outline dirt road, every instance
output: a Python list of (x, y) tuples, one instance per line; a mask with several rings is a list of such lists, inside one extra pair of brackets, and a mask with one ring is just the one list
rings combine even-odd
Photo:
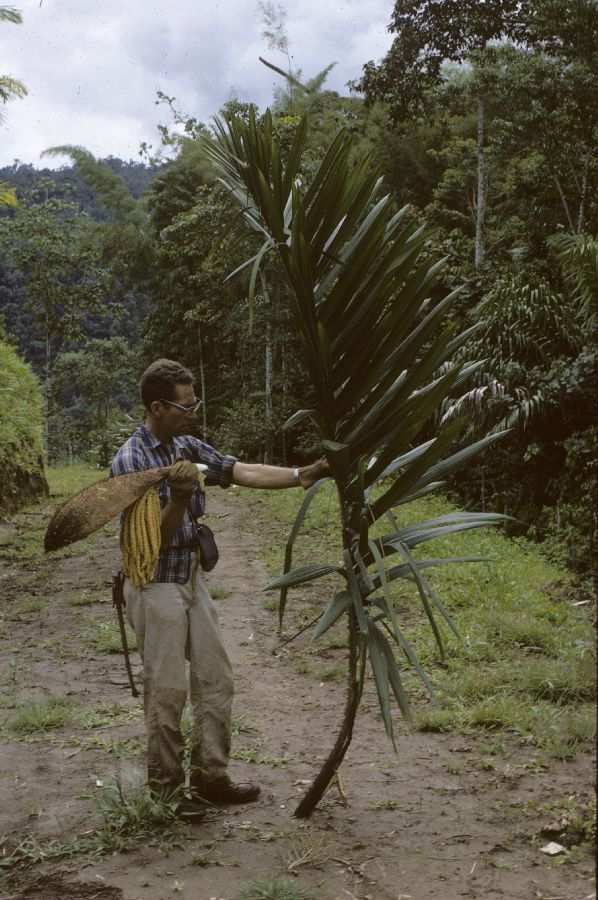
[[(476, 735), (411, 733), (399, 723), (396, 757), (385, 736), (372, 686), (367, 687), (352, 746), (342, 769), (347, 807), (333, 785), (309, 823), (291, 818), (296, 802), (331, 744), (342, 712), (344, 685), (299, 671), (294, 650), (307, 645), (307, 636), (279, 650), (276, 615), (265, 607), (261, 589), (268, 579), (261, 561), (267, 545), (282, 538), (275, 526), (260, 517), (260, 500), (242, 492), (210, 492), (210, 521), (217, 533), (222, 560), (210, 576), (236, 675), (233, 777), (260, 781), (263, 794), (257, 803), (241, 808), (216, 808), (200, 825), (184, 827), (179, 847), (148, 846), (111, 856), (80, 870), (75, 841), (95, 833), (93, 795), (117, 775), (125, 785), (144, 782), (143, 729), (139, 703), (128, 692), (121, 656), (101, 651), (102, 637), (109, 639), (114, 615), (107, 582), (117, 560), (114, 526), (75, 549), (75, 555), (45, 560), (35, 553), (46, 514), (22, 514), (3, 528), (4, 537), (36, 528), (37, 538), (3, 559), (1, 570), (3, 631), (1, 651), (3, 740), (0, 744), (1, 824), (9, 852), (33, 834), (41, 847), (49, 840), (72, 841), (73, 853), (62, 860), (43, 859), (9, 872), (0, 886), (1, 898), (41, 898), (86, 897), (161, 900), (175, 896), (197, 900), (235, 900), (252, 879), (268, 876), (289, 876), (320, 900), (452, 900), (457, 897), (579, 900), (593, 896), (592, 864), (585, 850), (550, 858), (539, 850), (550, 838), (551, 813), (544, 808), (556, 800), (588, 791), (592, 768), (589, 750), (566, 763), (553, 761), (545, 772), (532, 749), (523, 747), (514, 735), (489, 733)], [(46, 702), (52, 696), (68, 711), (64, 724), (44, 731), (14, 731), (15, 717), (34, 699)], [(345, 650), (330, 648), (325, 655), (337, 664)]]

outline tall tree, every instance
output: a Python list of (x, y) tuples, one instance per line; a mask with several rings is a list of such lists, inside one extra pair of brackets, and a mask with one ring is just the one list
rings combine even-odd
[[(443, 79), (443, 65), (448, 61), (459, 63), (468, 60), (475, 63), (490, 42), (509, 37), (522, 38), (525, 32), (519, 0), (495, 0), (491, 3), (481, 3), (477, 0), (396, 0), (388, 31), (397, 35), (387, 55), (379, 65), (370, 62), (365, 65), (362, 77), (354, 86), (365, 93), (369, 100), (380, 99), (387, 103), (393, 118), (413, 117), (430, 110), (431, 92)], [(477, 120), (477, 179), (475, 265), (481, 267), (485, 255), (484, 232), (486, 209), (485, 132), (485, 107), (484, 80), (480, 77), (475, 101)]]

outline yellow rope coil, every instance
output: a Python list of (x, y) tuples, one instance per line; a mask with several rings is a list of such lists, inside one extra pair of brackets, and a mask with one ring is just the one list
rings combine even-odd
[(153, 486), (127, 509), (122, 526), (120, 542), (124, 572), (135, 587), (143, 587), (151, 581), (157, 564), (161, 539), (160, 530), (160, 504), (157, 486)]

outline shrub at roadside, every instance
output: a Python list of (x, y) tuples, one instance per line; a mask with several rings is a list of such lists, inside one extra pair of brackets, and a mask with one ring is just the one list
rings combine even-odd
[(0, 470), (2, 474), (0, 481), (0, 517), (6, 515), (25, 504), (48, 495), (48, 486), (44, 471), (42, 444), (42, 430), (43, 420), (41, 392), (37, 380), (26, 363), (21, 360), (14, 349), (0, 338)]

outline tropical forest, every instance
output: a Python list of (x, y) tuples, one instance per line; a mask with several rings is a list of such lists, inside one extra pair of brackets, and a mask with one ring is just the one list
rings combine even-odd
[[(594, 628), (598, 565), (598, 6), (594, 0), (389, 0), (387, 22), (392, 43), (383, 59), (367, 60), (343, 93), (329, 88), (333, 59), (314, 72), (302, 69), (283, 7), (260, 2), (264, 66), (277, 84), (268, 106), (232, 96), (205, 121), (161, 89), (154, 98), (162, 121), (154, 143), (142, 142), (135, 159), (95, 156), (83, 143), (48, 146), (39, 165), (17, 161), (0, 169), (0, 668), (0, 755), (8, 817), (0, 828), (0, 897), (198, 898), (287, 900), (595, 897), (591, 864), (596, 812), (592, 783), (596, 657)], [(199, 408), (188, 433), (240, 461), (300, 469), (322, 458), (324, 476), (305, 492), (207, 488), (206, 516), (220, 549), (220, 564), (207, 578), (236, 674), (231, 768), (263, 786), (258, 804), (238, 810), (212, 807), (198, 826), (181, 822), (173, 805), (155, 803), (143, 786), (145, 750), (142, 702), (131, 694), (122, 656), (122, 633), (141, 692), (144, 674), (133, 629), (119, 627), (110, 596), (110, 577), (120, 564), (117, 516), (55, 552), (43, 551), (47, 523), (69, 498), (106, 477), (117, 450), (147, 417), (138, 389), (141, 372), (162, 357), (191, 369)], [(0, 136), (28, 86), (3, 72), (0, 59)], [(26, 27), (21, 11), (0, 6), (0, 31)], [(188, 755), (194, 727), (187, 716), (183, 731)]]

